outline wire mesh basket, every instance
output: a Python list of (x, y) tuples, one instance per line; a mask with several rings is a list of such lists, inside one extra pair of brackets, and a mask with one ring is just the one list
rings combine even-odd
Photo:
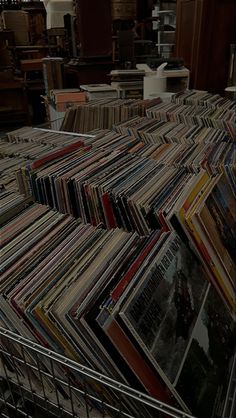
[(153, 417), (158, 418), (194, 418), (188, 414), (114, 380), (39, 345), (8, 330), (0, 328), (1, 346), (0, 389), (0, 416), (6, 418), (25, 417), (29, 418), (42, 417), (70, 417), (75, 418), (123, 417), (132, 418), (136, 417), (143, 418)]

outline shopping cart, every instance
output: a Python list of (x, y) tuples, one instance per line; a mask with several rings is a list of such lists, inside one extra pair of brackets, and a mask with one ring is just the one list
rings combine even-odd
[(114, 380), (43, 347), (6, 329), (0, 328), (1, 348), (1, 364), (0, 375), (1, 379), (0, 408), (0, 416), (4, 418), (23, 417), (31, 418), (62, 417), (85, 418), (113, 417), (132, 418), (136, 417), (175, 418), (194, 418), (189, 414), (181, 411)]

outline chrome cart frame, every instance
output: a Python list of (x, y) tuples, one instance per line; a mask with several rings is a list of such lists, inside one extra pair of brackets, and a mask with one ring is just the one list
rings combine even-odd
[[(79, 418), (120, 417), (134, 418), (139, 417), (172, 418), (194, 418), (193, 416), (170, 406), (86, 367), (41, 346), (8, 330), (0, 328), (1, 347), (0, 388), (0, 416), (4, 418), (23, 417), (31, 418), (38, 417), (74, 417)], [(140, 411), (138, 415), (131, 406), (136, 404), (136, 410)]]

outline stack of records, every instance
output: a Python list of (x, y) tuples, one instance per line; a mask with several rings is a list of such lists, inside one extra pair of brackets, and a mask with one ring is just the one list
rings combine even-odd
[[(12, 191), (4, 189), (0, 190), (0, 226), (4, 225), (6, 223), (13, 217), (17, 215), (23, 210), (30, 205), (33, 201), (32, 197), (27, 198), (24, 196)], [(2, 234), (1, 236), (1, 244), (4, 240)]]
[[(193, 212), (194, 217), (198, 206), (205, 196), (204, 192), (212, 198), (213, 192), (217, 189), (217, 201), (216, 205), (225, 222), (225, 227), (232, 232), (231, 246), (235, 242), (236, 235), (231, 225), (236, 220), (234, 208), (235, 196), (234, 164), (235, 154), (235, 144), (230, 143), (189, 145), (176, 143), (157, 146), (134, 143), (132, 148), (123, 150), (116, 148), (119, 143), (115, 134), (115, 147), (113, 151), (106, 147), (90, 148), (83, 145), (77, 150), (63, 156), (63, 150), (58, 154), (50, 154), (50, 158), (41, 159), (32, 163), (29, 171), (23, 170), (18, 174), (18, 182), (24, 184), (28, 182), (32, 190), (35, 200), (66, 214), (81, 218), (86, 223), (90, 223), (95, 226), (101, 224), (109, 229), (118, 227), (130, 231), (136, 231), (141, 235), (149, 235), (153, 229), (168, 229), (170, 221), (168, 213), (176, 210), (179, 198), (193, 198), (193, 191), (196, 185), (197, 194), (194, 201)], [(212, 247), (211, 243), (198, 244), (190, 223), (181, 217), (181, 226), (188, 230), (188, 235), (200, 257), (207, 262), (215, 256), (219, 260), (219, 268), (215, 271), (216, 261), (208, 266), (213, 274), (215, 283), (220, 289), (224, 298), (231, 308), (235, 309), (235, 286), (230, 279), (230, 273), (225, 275), (225, 262), (215, 248), (208, 254), (205, 248)], [(217, 229), (219, 239), (225, 247), (222, 229)], [(229, 216), (223, 213), (224, 207), (221, 203), (222, 199), (229, 210)], [(227, 203), (223, 189), (227, 190)], [(105, 137), (112, 139), (111, 134)], [(225, 184), (225, 188), (217, 185)], [(218, 222), (216, 217), (213, 222)], [(208, 228), (207, 224), (204, 229)]]
[[(222, 98), (218, 95), (214, 96), (207, 94), (199, 94), (193, 99), (194, 93), (190, 94), (185, 93), (182, 95), (176, 95), (171, 103), (163, 103), (161, 99), (145, 100), (122, 100), (102, 99), (92, 101), (83, 106), (75, 107), (68, 109), (62, 125), (62, 130), (83, 133), (98, 128), (109, 129), (114, 125), (127, 120), (135, 116), (146, 116), (156, 119), (157, 129), (158, 123), (169, 122), (166, 128), (176, 129), (177, 132), (183, 129), (183, 134), (179, 132), (179, 139), (183, 136), (187, 138), (192, 135), (191, 129), (187, 130), (184, 126), (194, 127), (197, 131), (199, 127), (204, 132), (204, 128), (213, 128), (227, 133), (231, 138), (236, 139), (236, 126), (235, 117), (236, 103), (229, 100)], [(144, 125), (146, 124), (144, 119)]]
[[(5, 326), (83, 364), (142, 390), (161, 400), (202, 417), (220, 414), (227, 385), (235, 344), (236, 329), (231, 316), (224, 304), (211, 285), (206, 271), (189, 247), (184, 237), (170, 229), (152, 232), (146, 237), (141, 237), (136, 233), (128, 233), (118, 229), (107, 231), (101, 228), (83, 224), (66, 215), (60, 214), (35, 203), (3, 227), (1, 292), (0, 301), (0, 320)], [(127, 410), (145, 417), (150, 417), (148, 411), (135, 411), (135, 404), (129, 404)], [(96, 391), (96, 384), (90, 390)]]
[(236, 265), (234, 256), (236, 241), (236, 214), (235, 187), (233, 191), (231, 180), (225, 173), (214, 177), (209, 176), (204, 170), (196, 176), (188, 181), (183, 190), (173, 204), (173, 200), (165, 209), (164, 216), (177, 231), (180, 229), (210, 274), (210, 279), (221, 296), (232, 310), (232, 312), (236, 313), (236, 283), (234, 279), (236, 272)]
[(86, 104), (69, 108), (66, 113), (62, 125), (61, 130), (66, 131), (84, 133), (98, 128), (105, 129), (110, 129), (112, 125), (128, 119), (137, 115), (144, 116), (147, 108), (161, 102), (160, 99), (146, 100), (127, 100), (107, 98), (108, 99), (102, 99), (92, 100)]
[(224, 106), (217, 107), (207, 106), (193, 105), (189, 105), (180, 103), (161, 103), (156, 105), (151, 108), (147, 109), (147, 116), (159, 120), (168, 121), (178, 123), (182, 123), (189, 126), (196, 125), (215, 128), (223, 130), (227, 130), (228, 134), (234, 139), (236, 139), (236, 126), (235, 115), (236, 105), (232, 103), (232, 107)]
[[(218, 175), (224, 170), (229, 180), (233, 191), (234, 189), (235, 144), (228, 141), (199, 143), (172, 142), (166, 143), (148, 144), (134, 136), (124, 135), (101, 130), (93, 132), (97, 134), (87, 137), (79, 137), (78, 141), (58, 150), (56, 149), (29, 164), (17, 174), (18, 184), (24, 186), (19, 190), (25, 193), (25, 184), (29, 184), (36, 199), (40, 202), (51, 206), (65, 213), (69, 213), (75, 216), (81, 216), (84, 221), (90, 222), (96, 225), (100, 222), (104, 222), (109, 227), (130, 225), (124, 219), (116, 209), (117, 196), (122, 193), (123, 198), (130, 200), (134, 192), (139, 202), (138, 191), (144, 196), (149, 192), (152, 197), (159, 193), (159, 172), (163, 169), (171, 179), (173, 173), (183, 171), (187, 173), (196, 174), (204, 168), (209, 175)], [(107, 221), (106, 210), (104, 207), (112, 205), (113, 209), (109, 209), (110, 221)], [(141, 206), (146, 218), (150, 208), (146, 210), (144, 202)], [(131, 221), (132, 225), (136, 225), (135, 229), (140, 230), (138, 223)], [(151, 181), (156, 177), (157, 182), (152, 186)], [(92, 192), (95, 186), (96, 191)], [(77, 197), (82, 193), (81, 198)], [(125, 211), (129, 211), (128, 206)]]
[[(235, 347), (236, 331), (235, 321), (236, 307), (236, 264), (235, 143), (221, 128), (181, 124), (138, 116), (144, 102), (130, 102), (126, 107), (133, 118), (127, 122), (119, 122), (112, 132), (107, 129), (96, 129), (84, 136), (23, 128), (8, 135), (8, 143), (1, 143), (1, 152), (16, 166), (26, 159), (26, 143), (30, 153), (26, 166), (17, 171), (17, 180), (21, 191), (31, 191), (37, 203), (32, 204), (32, 197), (26, 198), (7, 190), (2, 190), (0, 220), (2, 225), (0, 299), (0, 318), (1, 324), (58, 352), (147, 393), (163, 401), (179, 407), (200, 417), (221, 416)], [(169, 109), (196, 108), (218, 111), (222, 107), (204, 106), (208, 99), (197, 96), (196, 104), (169, 104)], [(94, 108), (109, 112), (121, 110), (120, 102), (106, 101)], [(126, 406), (128, 411), (148, 417), (149, 411), (137, 411), (133, 403)], [(156, 105), (151, 110), (163, 116), (167, 105)], [(97, 389), (95, 384), (91, 389), (95, 394)]]
[(52, 147), (51, 145), (47, 145), (43, 144), (38, 145), (37, 143), (31, 142), (32, 143), (24, 142), (20, 142), (16, 143), (8, 142), (5, 141), (0, 139), (0, 157), (7, 157), (5, 156), (14, 157), (20, 157), (27, 160), (28, 159), (32, 160), (41, 156), (45, 154), (48, 154)]
[(121, 122), (113, 126), (114, 131), (124, 134), (129, 134), (138, 137), (146, 143), (158, 144), (165, 143), (169, 143), (173, 142), (194, 144), (199, 143), (211, 143), (209, 142), (218, 143), (224, 141), (230, 141), (231, 137), (226, 132), (219, 129), (196, 125), (188, 126), (183, 123), (167, 122), (163, 120), (160, 120), (144, 117), (137, 116), (127, 121)]
[[(4, 326), (36, 340), (58, 352), (147, 393), (157, 398), (201, 417), (221, 417), (236, 341), (235, 317), (236, 313), (236, 258), (236, 175), (235, 171), (236, 145), (223, 128), (201, 125), (188, 127), (184, 121), (177, 125), (182, 109), (190, 109), (186, 117), (194, 118), (193, 108), (216, 112), (223, 111), (221, 107), (205, 106), (207, 99), (198, 96), (193, 104), (154, 105), (152, 110), (160, 120), (143, 117), (148, 102), (126, 101), (123, 110), (120, 101), (95, 101), (94, 105), (82, 106), (83, 118), (78, 122), (75, 115), (79, 108), (68, 111), (69, 122), (86, 124), (87, 131), (94, 129), (86, 136), (42, 131), (26, 128), (10, 133), (1, 151), (7, 155), (7, 148), (25, 161), (25, 142), (33, 154), (35, 145), (39, 150), (53, 148), (28, 161), (17, 173), (17, 181), (23, 191), (31, 190), (35, 200), (39, 202), (32, 205), (32, 200), (3, 190), (1, 197), (3, 209), (0, 214), (3, 226), (1, 279), (0, 284), (0, 321)], [(115, 118), (116, 111), (134, 117), (128, 123), (120, 120), (113, 131), (97, 128), (98, 114), (100, 127), (104, 115)], [(126, 405), (127, 411), (149, 417), (149, 411), (137, 411), (134, 404)], [(173, 117), (175, 108), (177, 113), (176, 120), (170, 121), (166, 105)], [(225, 114), (233, 112), (229, 105)]]
[(26, 159), (22, 158), (1, 157), (0, 161), (1, 165), (0, 180), (0, 190), (18, 191), (18, 188), (16, 180), (16, 172), (25, 164), (25, 160)]
[(236, 102), (231, 100), (226, 97), (223, 97), (217, 94), (212, 94), (204, 91), (190, 90), (191, 91), (186, 91), (178, 93), (172, 97), (171, 101), (174, 103), (192, 105), (197, 105), (209, 107), (214, 108), (219, 108), (219, 107), (227, 109), (235, 109), (236, 103)]
[(46, 129), (35, 128), (29, 127), (24, 127), (7, 133), (7, 141), (13, 143), (28, 143), (28, 146), (30, 146), (29, 143), (38, 144), (47, 146), (51, 146), (51, 148), (62, 148), (66, 145), (69, 145), (74, 142), (78, 141), (78, 135), (74, 136), (72, 132), (71, 135), (66, 135), (62, 132), (57, 132)]
[[(5, 138), (0, 139), (0, 156), (1, 160), (0, 187), (8, 190), (17, 191), (19, 186), (16, 181), (16, 173), (19, 168), (23, 167), (33, 160), (43, 161), (60, 155), (62, 148), (63, 150), (63, 155), (74, 150), (80, 148), (83, 143), (78, 135), (71, 135), (46, 131), (40, 129), (28, 127), (24, 127), (8, 133)], [(25, 186), (19, 190), (21, 192), (27, 194), (27, 189)]]

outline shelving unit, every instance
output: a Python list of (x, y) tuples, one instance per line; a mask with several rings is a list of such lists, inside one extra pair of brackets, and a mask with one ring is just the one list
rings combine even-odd
[[(176, 18), (176, 14), (174, 10), (158, 10), (156, 7), (153, 13), (153, 17), (157, 18), (157, 22), (154, 22), (153, 29), (157, 29), (157, 44), (158, 52), (160, 56), (168, 58), (172, 55), (172, 51), (175, 44), (174, 40), (175, 36)], [(165, 26), (173, 27), (173, 30), (165, 30)]]

